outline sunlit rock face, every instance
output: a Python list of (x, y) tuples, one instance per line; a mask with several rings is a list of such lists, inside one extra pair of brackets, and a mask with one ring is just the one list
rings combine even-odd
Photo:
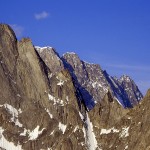
[[(75, 53), (67, 53), (60, 57), (58, 53), (51, 47), (35, 47), (30, 39), (24, 37), (22, 40), (18, 41), (12, 29), (7, 25), (1, 24), (0, 27), (0, 149), (12, 150), (108, 150), (106, 149), (117, 150), (123, 149), (134, 150), (149, 149), (150, 145), (149, 140), (150, 135), (149, 128), (149, 102), (150, 96), (149, 91), (143, 101), (141, 101), (142, 95), (133, 80), (127, 76), (123, 76), (119, 79), (109, 76), (107, 72), (102, 70), (99, 65), (94, 64), (90, 64), (81, 60)], [(123, 109), (131, 107), (139, 103), (140, 104), (131, 109)]]
[(31, 40), (26, 38), (21, 40), (22, 41), (17, 41), (14, 33), (8, 25), (0, 25), (0, 148), (7, 149), (7, 150), (14, 149), (12, 150), (19, 149), (31, 150), (50, 149), (64, 149), (62, 150), (71, 149), (77, 149), (81, 150), (85, 149), (85, 141), (83, 132), (82, 127), (83, 122), (82, 121), (79, 114), (79, 109), (72, 79), (68, 71), (62, 68), (62, 70), (58, 71), (53, 75), (53, 68), (48, 67), (39, 55), (32, 44)]

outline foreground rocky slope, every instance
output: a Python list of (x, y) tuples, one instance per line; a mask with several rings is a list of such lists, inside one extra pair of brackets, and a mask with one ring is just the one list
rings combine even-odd
[[(98, 125), (97, 128), (95, 131), (101, 131), (97, 133), (97, 137), (100, 137), (96, 140), (101, 144), (101, 148), (105, 150), (109, 149), (110, 150), (149, 150), (150, 148), (150, 140), (149, 142), (150, 134), (150, 129), (149, 124), (150, 120), (149, 117), (150, 113), (149, 109), (150, 103), (150, 89), (142, 101), (139, 105), (132, 109), (128, 112), (124, 112), (125, 114), (123, 115), (121, 114), (122, 117), (117, 121), (109, 126), (104, 126), (110, 121), (105, 121), (105, 125), (99, 129)], [(117, 116), (121, 116), (120, 115), (117, 110), (117, 112), (114, 118), (116, 119)]]
[[(8, 25), (0, 25), (0, 149), (12, 150), (96, 150), (105, 150), (110, 149), (115, 150), (126, 149), (133, 150), (144, 149), (149, 149), (150, 144), (149, 139), (150, 134), (149, 131), (149, 102), (150, 96), (149, 92), (141, 103), (133, 109), (123, 109), (123, 105), (125, 101), (124, 97), (128, 98), (131, 96), (130, 103), (132, 106), (139, 102), (142, 95), (132, 80), (126, 76), (124, 76), (119, 80), (111, 77), (98, 66), (100, 65), (89, 64), (80, 60), (76, 54), (72, 53), (67, 53), (61, 59), (53, 48), (47, 47), (42, 49), (38, 47), (35, 48), (32, 44), (31, 40), (25, 38), (20, 41), (17, 41), (15, 34)], [(123, 96), (123, 104), (119, 105), (118, 101), (121, 103), (120, 99), (116, 97), (116, 93), (121, 96)], [(124, 91), (130, 91), (123, 95), (122, 89)], [(86, 111), (90, 109), (92, 110), (90, 112)], [(116, 88), (112, 86), (116, 84)]]

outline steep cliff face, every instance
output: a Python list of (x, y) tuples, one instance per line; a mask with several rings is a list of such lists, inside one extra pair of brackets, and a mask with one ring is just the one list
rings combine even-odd
[(41, 47), (35, 46), (35, 48), (39, 54), (42, 59), (48, 67), (52, 72), (52, 73), (51, 75), (59, 72), (63, 70), (64, 68), (64, 66), (62, 60), (60, 58), (59, 54), (51, 47)]
[(76, 95), (75, 94), (75, 89), (73, 85), (71, 76), (67, 70), (63, 70), (50, 77), (49, 79), (48, 75), (52, 73), (51, 69), (44, 63), (35, 50), (32, 44), (30, 39), (22, 39), (21, 41), (17, 41), (15, 36), (13, 32), (8, 25), (0, 25), (0, 49), (1, 53), (0, 58), (0, 123), (0, 147), (8, 150), (13, 149), (25, 149), (29, 150), (48, 149), (59, 149), (63, 150), (70, 149), (85, 149), (85, 141), (83, 132), (82, 127), (82, 121), (80, 117), (79, 112)]
[[(73, 53), (67, 53), (61, 58), (53, 48), (49, 47), (42, 48), (33, 46), (31, 40), (25, 38), (20, 41), (17, 41), (15, 34), (8, 25), (0, 25), (0, 149), (27, 150), (105, 150), (109, 149), (116, 150), (124, 149), (133, 150), (141, 150), (149, 149), (150, 145), (149, 139), (150, 135), (149, 128), (149, 105), (150, 93), (149, 91), (143, 101), (139, 102), (142, 97), (142, 95), (133, 81), (125, 75), (119, 79), (111, 77), (101, 69), (99, 65), (91, 64), (81, 61), (77, 55)], [(125, 103), (129, 101), (132, 106), (138, 103), (140, 104), (132, 109), (122, 109)], [(127, 104), (125, 107), (129, 107)]]
[(120, 79), (116, 78), (117, 77), (112, 77), (105, 71), (104, 70), (104, 75), (106, 78), (111, 88), (112, 93), (114, 93), (114, 95), (119, 103), (125, 108), (131, 108), (139, 103), (139, 102), (143, 97), (142, 93), (140, 91), (134, 82), (129, 76), (125, 75), (121, 76)]

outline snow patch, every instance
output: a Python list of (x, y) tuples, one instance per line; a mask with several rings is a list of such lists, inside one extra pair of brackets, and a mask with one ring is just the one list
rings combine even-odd
[(57, 80), (59, 80), (59, 83), (58, 81), (57, 85), (61, 86), (65, 83), (64, 82), (68, 81), (66, 79), (65, 81), (60, 78), (61, 77), (56, 76)]
[(96, 81), (97, 82), (93, 82), (92, 85), (93, 88), (100, 87), (102, 88), (103, 86), (99, 83)]
[(123, 106), (121, 102), (123, 102), (122, 98), (121, 98), (117, 93), (115, 98), (120, 105)]
[(57, 85), (62, 86), (64, 83), (63, 79), (62, 81), (61, 79), (57, 84)]
[(54, 105), (59, 104), (62, 106), (64, 106), (63, 100), (57, 99), (53, 96), (49, 94), (48, 95), (49, 100), (54, 102)]
[(129, 131), (129, 127), (124, 127), (123, 129), (122, 127), (122, 132), (120, 133), (120, 137), (125, 137), (129, 136), (129, 132), (127, 131)]
[(43, 47), (35, 46), (35, 49), (41, 53), (41, 51), (42, 53), (44, 49), (52, 49), (52, 47), (47, 46)]
[(67, 52), (64, 54), (62, 55), (65, 56), (67, 54), (72, 55), (76, 55), (76, 53), (72, 52)]
[(52, 135), (54, 134), (54, 130), (49, 134)]
[(22, 111), (19, 107), (18, 113), (21, 114), (22, 112)]
[(11, 122), (14, 122), (16, 126), (22, 127), (23, 125), (19, 122), (18, 117), (19, 113), (23, 112), (21, 110), (21, 109), (18, 110), (12, 106), (8, 104), (4, 104), (4, 105), (0, 105), (0, 107), (1, 107), (5, 106), (3, 107), (12, 115), (11, 120)]
[(17, 94), (17, 97), (21, 97), (20, 94)]
[(49, 100), (50, 100), (54, 101), (55, 99), (55, 97), (49, 94), (48, 95)]
[(65, 125), (60, 122), (59, 121), (59, 126), (58, 124), (59, 130), (60, 130), (64, 133), (63, 134), (65, 133), (67, 126), (68, 125)]
[(120, 131), (118, 130), (113, 127), (114, 128), (108, 129), (101, 129), (100, 135), (105, 134), (114, 133), (118, 133)]
[(128, 145), (126, 145), (124, 149), (125, 150), (129, 149), (128, 148)]
[(14, 143), (12, 142), (10, 142), (6, 139), (5, 138), (3, 135), (4, 130), (1, 126), (0, 129), (0, 148), (2, 148), (8, 150), (22, 150), (21, 146), (22, 148), (22, 146), (18, 144), (19, 145), (14, 145)]
[(31, 131), (24, 128), (24, 132), (19, 134), (21, 135), (19, 136), (29, 136), (29, 140), (36, 140), (41, 133), (42, 135), (42, 133), (45, 128), (43, 128), (43, 129), (39, 131), (39, 127), (40, 129), (39, 124), (35, 129)]
[(33, 131), (29, 132), (29, 140), (33, 140), (37, 139), (40, 134), (42, 133), (45, 128), (43, 128), (40, 132), (39, 130), (40, 126), (39, 128), (39, 124)]

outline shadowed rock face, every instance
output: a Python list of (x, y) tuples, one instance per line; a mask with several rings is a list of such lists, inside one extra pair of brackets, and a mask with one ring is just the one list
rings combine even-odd
[[(88, 150), (108, 150), (106, 149), (115, 150), (127, 149), (130, 150), (148, 150), (150, 146), (149, 137), (150, 137), (149, 126), (149, 105), (150, 93), (149, 90), (143, 101), (139, 103), (141, 97), (140, 92), (132, 80), (126, 76), (119, 79), (113, 78), (111, 77), (98, 66), (100, 65), (91, 64), (81, 61), (77, 55), (73, 53), (68, 53), (63, 56), (63, 58), (60, 58), (53, 48), (47, 47), (42, 49), (38, 47), (34, 47), (30, 39), (25, 38), (20, 41), (17, 41), (15, 34), (8, 25), (0, 25), (0, 149), (12, 150)], [(132, 109), (123, 109), (116, 99), (117, 94), (121, 97), (128, 99), (131, 95), (132, 97), (129, 102), (132, 106), (138, 103), (140, 104)], [(92, 107), (91, 111), (87, 112), (87, 106), (91, 108)], [(96, 100), (98, 103), (91, 103)], [(123, 105), (127, 101), (123, 101)]]
[(134, 82), (129, 76), (125, 75), (121, 76), (119, 80), (118, 78), (109, 76), (107, 72), (105, 71), (104, 70), (104, 75), (106, 78), (111, 88), (112, 94), (113, 92), (116, 98), (121, 104), (124, 108), (131, 108), (139, 103), (139, 102), (143, 97), (142, 93), (140, 91), (137, 86)]

